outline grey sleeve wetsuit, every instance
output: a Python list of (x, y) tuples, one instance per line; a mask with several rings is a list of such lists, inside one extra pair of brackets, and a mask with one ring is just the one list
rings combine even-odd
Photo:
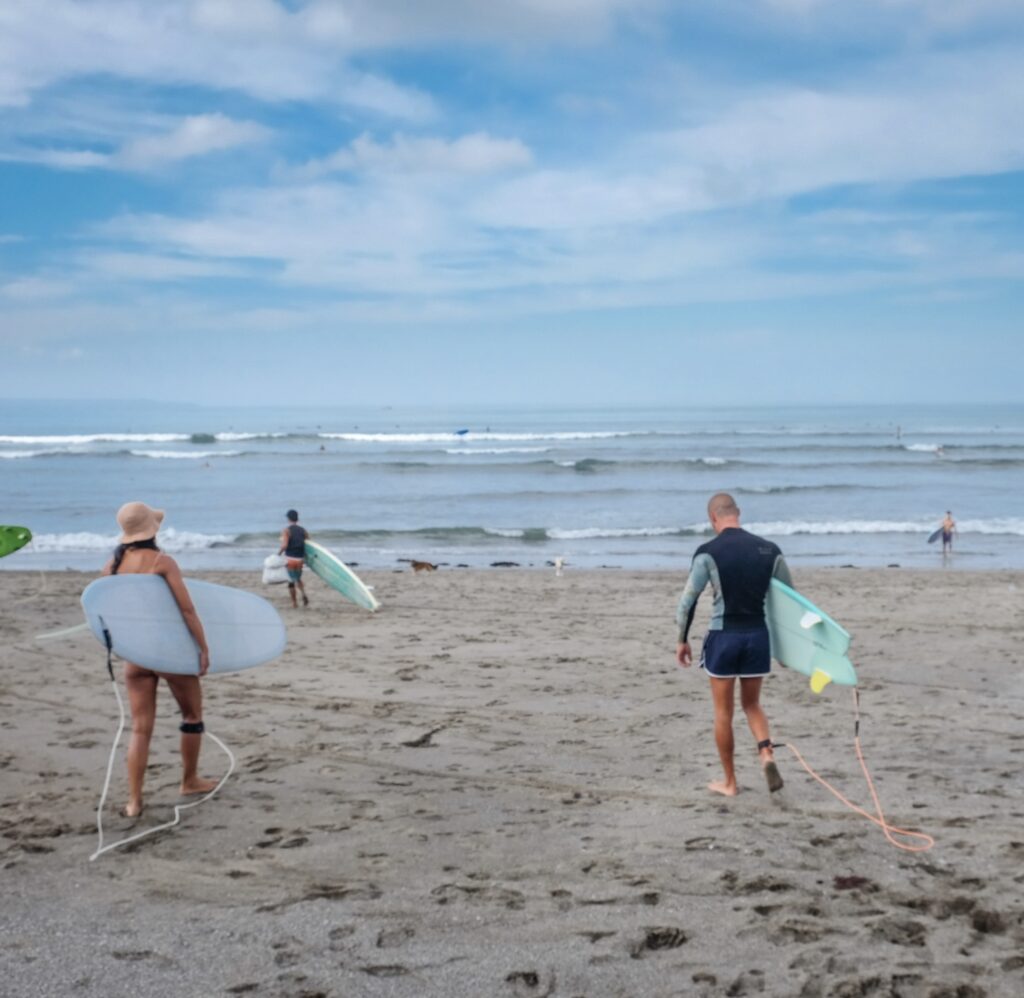
[(679, 602), (676, 616), (681, 644), (687, 642), (699, 597), (707, 585), (711, 585), (714, 596), (712, 618), (708, 628), (713, 631), (748, 631), (765, 629), (764, 602), (772, 577), (789, 585), (793, 583), (781, 551), (776, 544), (739, 528), (725, 529), (712, 540), (698, 548), (694, 556), (689, 576)]

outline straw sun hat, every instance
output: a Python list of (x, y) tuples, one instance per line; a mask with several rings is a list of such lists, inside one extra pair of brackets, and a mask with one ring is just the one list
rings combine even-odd
[(117, 521), (123, 532), (118, 543), (127, 544), (155, 537), (164, 518), (164, 511), (154, 509), (139, 500), (124, 504), (117, 513)]

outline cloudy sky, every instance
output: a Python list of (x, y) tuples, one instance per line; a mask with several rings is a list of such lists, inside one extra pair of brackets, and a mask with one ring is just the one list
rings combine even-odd
[(1024, 6), (1017, 0), (361, 0), (0, 0), (0, 329), (6, 397), (145, 397), (205, 402), (706, 402), (1019, 400), (1024, 351)]

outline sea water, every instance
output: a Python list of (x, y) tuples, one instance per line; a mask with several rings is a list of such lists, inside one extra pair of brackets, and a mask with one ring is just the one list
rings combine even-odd
[(167, 512), (159, 543), (188, 568), (255, 568), (275, 549), (286, 509), (296, 508), (310, 533), (349, 562), (374, 568), (397, 567), (410, 558), (451, 565), (486, 566), (500, 561), (541, 567), (560, 556), (577, 567), (685, 568), (695, 548), (710, 536), (705, 513), (707, 497), (720, 489), (735, 494), (747, 528), (777, 541), (794, 565), (943, 566), (941, 545), (926, 544), (948, 508), (960, 526), (951, 564), (966, 568), (1024, 568), (1024, 406), (996, 406), (679, 409), (667, 408), (222, 408), (146, 403), (0, 402), (0, 407), (0, 522), (29, 526), (35, 535), (30, 547), (0, 561), (0, 569), (98, 568), (109, 555), (118, 534), (114, 513), (124, 501), (140, 499)]

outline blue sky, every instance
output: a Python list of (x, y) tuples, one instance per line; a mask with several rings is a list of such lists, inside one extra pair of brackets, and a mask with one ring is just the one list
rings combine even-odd
[(655, 403), (1013, 401), (1021, 398), (1024, 223), (1024, 7), (1016, 0), (723, 0), (710, 4), (646, 0), (307, 0), (6, 0), (0, 4), (0, 331), (7, 397), (145, 397), (201, 402), (508, 402)]

